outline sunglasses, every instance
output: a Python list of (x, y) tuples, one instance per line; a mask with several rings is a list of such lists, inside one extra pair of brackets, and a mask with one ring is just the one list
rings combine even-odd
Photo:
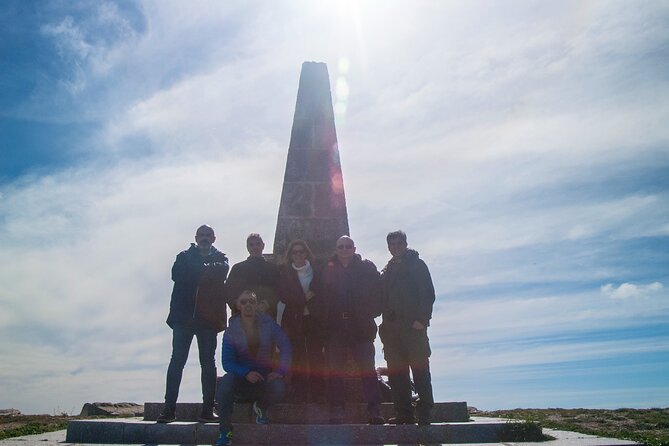
[(303, 255), (305, 254), (305, 250), (301, 249), (295, 249), (291, 251), (292, 256), (293, 255)]
[(341, 245), (335, 247), (338, 249), (352, 249), (354, 246), (351, 244), (345, 244), (347, 245)]
[(239, 304), (243, 306), (250, 305), (248, 304), (255, 305), (257, 304), (257, 299), (245, 298), (239, 300)]

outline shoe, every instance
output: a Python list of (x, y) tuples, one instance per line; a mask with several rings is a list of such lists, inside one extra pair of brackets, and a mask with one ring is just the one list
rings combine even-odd
[(269, 419), (267, 415), (267, 409), (263, 410), (259, 405), (257, 401), (253, 403), (253, 412), (254, 412), (256, 416), (256, 421), (255, 419), (256, 424), (268, 424), (270, 423)]
[(418, 422), (417, 424), (421, 426), (427, 426), (431, 425), (431, 421), (429, 417), (420, 417), (418, 418)]
[(157, 419), (157, 423), (170, 423), (176, 420), (175, 411), (175, 410), (166, 406), (165, 406), (163, 410), (160, 414)]
[(231, 429), (227, 429), (223, 431), (222, 430), (219, 437), (216, 441), (215, 446), (227, 446), (232, 445), (232, 431)]
[(198, 422), (207, 423), (215, 423), (219, 421), (217, 416), (215, 416), (212, 409), (203, 408), (198, 418)]
[(388, 424), (403, 425), (411, 424), (415, 424), (416, 422), (414, 417), (412, 416), (399, 416), (395, 417), (392, 417), (388, 419)]
[(373, 416), (369, 418), (368, 423), (370, 425), (381, 425), (385, 424), (385, 421), (383, 417), (379, 416)]

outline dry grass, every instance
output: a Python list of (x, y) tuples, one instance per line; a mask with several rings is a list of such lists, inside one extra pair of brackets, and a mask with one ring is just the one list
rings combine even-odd
[(476, 415), (510, 418), (538, 422), (544, 427), (571, 431), (613, 438), (633, 440), (649, 446), (669, 446), (669, 408), (656, 408), (652, 409), (622, 409), (610, 410), (588, 409), (521, 409), (481, 412)]

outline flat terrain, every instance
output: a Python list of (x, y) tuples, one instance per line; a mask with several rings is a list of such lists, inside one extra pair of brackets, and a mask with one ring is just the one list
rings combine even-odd
[[(661, 409), (618, 409), (614, 410), (584, 409), (522, 409), (491, 411), (477, 411), (475, 415), (482, 416), (510, 418), (537, 422), (544, 427), (614, 438), (635, 440), (650, 446), (669, 446), (669, 408)], [(95, 417), (86, 416), (48, 415), (1, 415), (0, 420), (0, 439), (65, 429), (69, 419), (90, 419)]]
[(0, 415), (0, 440), (14, 437), (41, 433), (64, 429), (66, 428), (68, 420), (80, 418), (78, 416), (56, 415), (57, 416), (47, 415)]
[(669, 408), (655, 408), (653, 409), (620, 409), (612, 410), (590, 409), (520, 409), (493, 411), (478, 411), (476, 415), (484, 416), (510, 418), (537, 422), (543, 427), (577, 432), (613, 438), (633, 440), (644, 443), (649, 446), (669, 446)]

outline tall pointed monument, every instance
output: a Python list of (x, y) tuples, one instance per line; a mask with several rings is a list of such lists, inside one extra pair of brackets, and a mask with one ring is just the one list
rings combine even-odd
[(273, 249), (274, 258), (278, 260), (282, 258), (289, 242), (295, 239), (303, 239), (308, 243), (315, 257), (321, 260), (332, 254), (338, 237), (349, 234), (349, 229), (342, 173), (339, 155), (328, 71), (325, 63), (304, 62), (302, 66), (281, 198)]

